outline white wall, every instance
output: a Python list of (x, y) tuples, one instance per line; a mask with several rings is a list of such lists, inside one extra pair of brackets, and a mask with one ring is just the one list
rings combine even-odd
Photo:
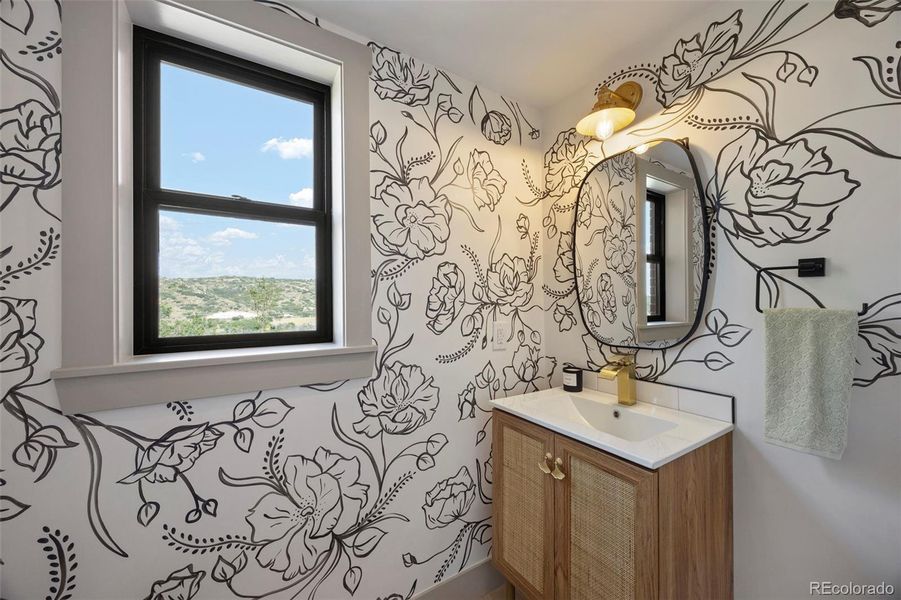
[[(708, 201), (718, 203), (715, 280), (705, 311), (707, 318), (690, 342), (666, 352), (641, 351), (638, 360), (644, 377), (735, 395), (737, 417), (734, 452), (735, 593), (737, 598), (809, 598), (809, 580), (901, 584), (901, 404), (896, 378), (901, 347), (901, 170), (897, 161), (849, 143), (851, 137), (897, 156), (901, 153), (898, 77), (897, 14), (870, 25), (829, 15), (832, 3), (813, 3), (788, 22), (766, 47), (736, 58), (773, 3), (723, 3), (696, 22), (674, 23), (669, 38), (645, 40), (641, 52), (612, 59), (597, 81), (635, 79), (643, 85), (644, 98), (634, 125), (602, 144), (593, 141), (584, 151), (575, 142), (546, 155), (546, 166), (559, 173), (582, 172), (602, 158), (637, 144), (654, 128), (678, 117), (653, 135), (689, 139), (705, 181), (728, 176), (729, 161), (749, 127), (710, 127), (709, 119), (744, 118), (768, 111), (763, 91), (742, 74), (757, 78), (770, 92), (775, 129), (766, 142), (800, 182), (801, 206), (792, 203), (798, 196), (784, 199), (775, 214), (750, 213), (743, 231), (733, 227), (729, 211), (746, 211), (747, 172), (733, 171), (719, 194), (711, 186)], [(785, 265), (813, 255), (828, 257), (828, 277), (800, 281), (828, 307), (853, 307), (895, 294), (861, 320), (858, 378), (851, 403), (848, 445), (842, 461), (831, 461), (766, 444), (763, 440), (764, 341), (761, 315), (754, 311), (754, 266)], [(680, 39), (689, 40), (697, 33), (709, 43), (701, 62), (710, 61), (668, 106), (696, 97), (698, 104), (677, 115), (655, 98), (660, 64), (668, 64)], [(604, 360), (601, 352), (578, 323), (566, 331), (551, 317), (575, 300), (570, 294), (559, 301), (546, 295), (548, 351), (561, 362), (595, 366)], [(569, 229), (575, 192), (559, 193), (562, 176), (548, 176), (549, 196), (540, 203), (557, 224), (545, 237), (545, 255), (554, 255), (562, 232)], [(592, 105), (596, 81), (543, 114), (548, 133), (568, 131)], [(785, 145), (792, 140), (822, 152), (815, 167), (793, 158)], [(877, 90), (864, 63), (875, 64), (883, 76), (894, 75), (890, 91)], [(545, 281), (560, 291), (572, 286), (555, 278), (551, 259), (545, 262)], [(783, 289), (782, 306), (805, 306), (803, 297)], [(762, 37), (801, 4), (782, 6)], [(842, 111), (814, 126), (834, 128), (837, 135), (814, 134), (808, 124)], [(786, 227), (787, 210), (810, 216), (808, 224), (794, 217), (795, 227)], [(555, 156), (569, 155), (571, 169), (560, 168)], [(598, 39), (598, 52), (608, 51)]]

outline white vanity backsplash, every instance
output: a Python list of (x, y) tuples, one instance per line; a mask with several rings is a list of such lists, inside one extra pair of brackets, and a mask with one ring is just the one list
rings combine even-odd
[[(734, 397), (717, 393), (696, 390), (684, 387), (638, 380), (635, 385), (638, 402), (646, 402), (669, 408), (723, 421), (734, 424)], [(583, 371), (583, 387), (589, 389), (611, 394), (615, 396), (617, 392), (617, 381), (609, 381), (600, 378), (596, 372), (590, 371)]]

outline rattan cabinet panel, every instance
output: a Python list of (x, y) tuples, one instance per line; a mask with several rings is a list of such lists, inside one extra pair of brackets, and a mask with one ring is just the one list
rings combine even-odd
[(557, 519), (556, 524), (556, 598), (574, 600), (651, 600), (657, 597), (657, 486), (656, 473), (636, 466), (561, 436), (555, 436), (555, 456), (562, 458), (562, 471), (565, 477), (556, 488)]
[(493, 459), (496, 465), (494, 483), (494, 510), (495, 542), (492, 560), (521, 592), (534, 599), (553, 598), (554, 508), (554, 480), (540, 469), (540, 465), (544, 464), (546, 454), (553, 452), (553, 434), (542, 428), (503, 413), (495, 412), (493, 430)]

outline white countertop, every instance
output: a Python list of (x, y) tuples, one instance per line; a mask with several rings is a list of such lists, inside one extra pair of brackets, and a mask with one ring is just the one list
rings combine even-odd
[[(566, 392), (561, 387), (542, 391), (492, 400), (493, 407), (515, 415), (566, 436), (648, 468), (655, 469), (733, 430), (734, 426), (730, 423), (643, 402), (630, 406), (619, 405), (615, 396), (591, 390), (576, 393)], [(649, 427), (661, 430), (644, 439), (631, 440), (616, 436), (591, 425), (585, 416), (590, 412), (620, 428), (631, 419), (636, 423), (636, 428)], [(620, 415), (614, 423), (613, 411), (618, 411)], [(645, 419), (644, 417), (652, 417), (661, 421)], [(642, 437), (638, 432), (634, 437)]]

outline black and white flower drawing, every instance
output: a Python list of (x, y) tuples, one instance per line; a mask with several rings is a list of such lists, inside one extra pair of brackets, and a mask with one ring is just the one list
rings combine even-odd
[(436, 192), (427, 178), (423, 177), (406, 182), (385, 181), (383, 186), (377, 189), (377, 198), (383, 206), (383, 211), (374, 213), (372, 218), (375, 230), (381, 238), (384, 248), (395, 254), (411, 259), (420, 259), (430, 256), (443, 254), (450, 234), (451, 209), (446, 196)]
[(0, 371), (3, 375), (2, 391), (5, 395), (10, 388), (31, 378), (33, 365), (37, 362), (44, 340), (36, 331), (36, 300), (5, 297), (0, 297)]
[(476, 493), (475, 484), (467, 467), (463, 466), (453, 477), (440, 481), (426, 494), (424, 503), (422, 507), (424, 513), (426, 526), (431, 529), (443, 528), (461, 519), (466, 515), (475, 499)]
[(487, 208), (492, 212), (501, 200), (507, 184), (506, 180), (493, 165), (490, 156), (487, 152), (474, 149), (469, 157), (466, 168), (466, 174), (473, 193), (473, 200), (477, 208)]
[(368, 486), (360, 482), (360, 463), (356, 457), (350, 459), (320, 447), (312, 458), (297, 455), (286, 457), (283, 467), (284, 478), (283, 489), (264, 494), (249, 511), (246, 519), (252, 530), (251, 541), (262, 544), (256, 554), (257, 561), (263, 566), (282, 574), (283, 579), (287, 581), (311, 571), (334, 542), (334, 535), (346, 532), (358, 522), (362, 508), (367, 504)]
[(354, 430), (373, 438), (381, 432), (393, 435), (400, 435), (412, 433), (431, 420), (439, 403), (438, 389), (433, 383), (433, 379), (426, 376), (420, 366), (395, 362), (384, 367), (376, 378), (372, 380), (359, 392), (358, 397), (364, 418), (354, 424)]
[(672, 53), (662, 58), (656, 89), (658, 101), (665, 107), (671, 107), (674, 102), (693, 91), (719, 73), (730, 59), (735, 51), (742, 25), (740, 19), (741, 11), (736, 11), (724, 21), (711, 23), (702, 39), (700, 32), (687, 40), (680, 39), (676, 44)]
[(449, 262), (439, 264), (429, 292), (426, 311), (426, 316), (428, 320), (427, 326), (434, 334), (441, 334), (454, 322), (465, 304), (465, 276), (462, 270), (456, 264)]
[(193, 565), (188, 565), (171, 573), (164, 579), (158, 580), (153, 584), (146, 600), (190, 600), (196, 596), (200, 590), (201, 583), (206, 575), (204, 571), (199, 570), (195, 571)]
[(406, 56), (392, 49), (372, 43), (370, 46), (373, 51), (373, 65), (370, 77), (374, 83), (374, 89), (379, 98), (396, 102), (410, 106), (421, 106), (429, 103), (433, 89), (437, 72), (434, 68), (411, 57)]
[(824, 147), (812, 148), (809, 141), (803, 138), (783, 143), (768, 138), (756, 129), (750, 129), (722, 148), (718, 158), (716, 173), (707, 190), (719, 207), (719, 224), (729, 233), (738, 238), (747, 240), (759, 247), (811, 241), (827, 233), (834, 214), (839, 205), (853, 194), (859, 183), (850, 177), (848, 170), (835, 168)]

